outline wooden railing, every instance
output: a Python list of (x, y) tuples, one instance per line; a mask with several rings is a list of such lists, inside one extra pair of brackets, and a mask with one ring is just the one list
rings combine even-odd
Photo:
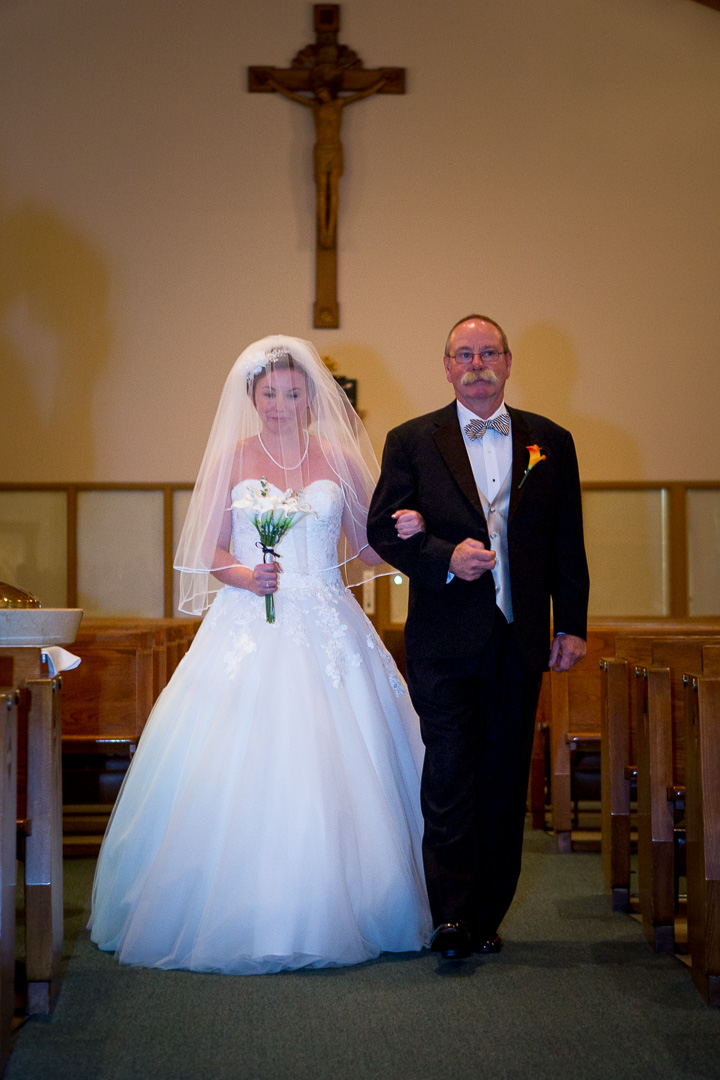
[[(162, 617), (175, 615), (173, 557), (192, 484), (186, 483), (33, 483), (1, 483), (0, 488), (0, 578), (38, 592), (46, 606), (85, 606), (89, 614)], [(583, 485), (587, 542), (591, 573), (591, 614), (598, 616), (670, 618), (720, 615), (720, 481), (675, 482), (591, 482)], [(130, 525), (118, 518), (119, 530), (128, 532), (120, 547), (126, 561), (117, 574), (125, 573), (142, 595), (122, 610), (102, 589), (107, 567), (92, 566), (92, 530), (104, 519), (98, 496), (108, 496), (104, 506), (112, 513), (114, 493), (132, 509)], [(376, 581), (373, 620), (381, 632), (395, 635), (403, 629), (406, 582), (386, 578)], [(117, 551), (109, 555), (108, 566), (117, 566)], [(142, 540), (142, 551), (135, 559), (134, 546)], [(146, 595), (139, 583), (147, 581)], [(47, 566), (55, 558), (52, 574)], [(157, 497), (142, 500), (148, 492)]]

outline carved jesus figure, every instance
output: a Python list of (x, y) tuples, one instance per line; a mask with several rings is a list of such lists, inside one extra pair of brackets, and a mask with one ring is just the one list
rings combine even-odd
[(376, 93), (385, 85), (386, 79), (382, 78), (369, 87), (353, 94), (342, 96), (337, 91), (337, 78), (313, 79), (313, 97), (308, 97), (287, 89), (269, 75), (266, 83), (283, 96), (311, 109), (315, 126), (316, 140), (314, 147), (314, 172), (316, 187), (317, 238), (320, 248), (335, 248), (339, 199), (339, 181), (343, 171), (343, 150), (340, 136), (343, 110), (346, 106)]

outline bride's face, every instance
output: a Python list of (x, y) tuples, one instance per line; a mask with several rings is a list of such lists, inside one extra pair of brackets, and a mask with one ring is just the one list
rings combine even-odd
[(264, 375), (255, 386), (254, 403), (263, 425), (263, 429), (277, 431), (289, 424), (305, 428), (307, 424), (308, 407), (307, 388), (303, 374), (295, 370), (276, 370)]

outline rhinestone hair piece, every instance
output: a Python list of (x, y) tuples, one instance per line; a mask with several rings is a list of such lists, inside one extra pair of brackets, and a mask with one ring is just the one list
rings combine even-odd
[(291, 358), (290, 352), (285, 348), (281, 346), (276, 346), (266, 351), (263, 360), (258, 363), (253, 364), (247, 370), (246, 377), (249, 391), (251, 389), (254, 379), (258, 376), (270, 366), (282, 359)]
[(274, 363), (281, 359), (289, 358), (290, 354), (286, 348), (278, 346), (279, 347), (274, 347), (267, 351), (266, 356), (266, 363)]

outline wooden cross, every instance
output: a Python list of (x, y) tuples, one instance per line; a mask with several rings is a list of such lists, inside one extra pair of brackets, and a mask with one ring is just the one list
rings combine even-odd
[(314, 9), (315, 43), (306, 46), (298, 52), (287, 69), (268, 67), (250, 67), (248, 88), (251, 93), (277, 93), (311, 110), (315, 126), (314, 173), (316, 188), (316, 294), (313, 325), (318, 328), (337, 328), (339, 324), (339, 307), (337, 299), (337, 222), (339, 203), (339, 181), (343, 171), (343, 150), (340, 136), (343, 110), (348, 105), (377, 93), (403, 94), (405, 90), (405, 68), (366, 69), (355, 52), (337, 41), (340, 24), (339, 4), (315, 4)]

